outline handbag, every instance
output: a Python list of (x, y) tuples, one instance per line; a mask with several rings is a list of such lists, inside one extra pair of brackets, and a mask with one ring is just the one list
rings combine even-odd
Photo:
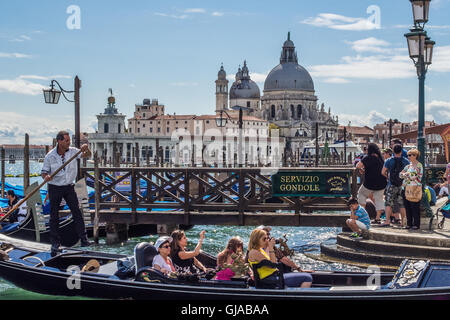
[(422, 186), (420, 185), (407, 185), (405, 189), (405, 197), (408, 201), (413, 202), (417, 202), (421, 201), (422, 197)]

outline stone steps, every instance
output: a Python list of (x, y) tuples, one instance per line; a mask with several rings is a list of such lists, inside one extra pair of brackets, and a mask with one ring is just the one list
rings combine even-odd
[[(410, 257), (413, 258), (437, 260), (450, 260), (450, 248), (431, 245), (424, 245), (400, 242), (402, 240), (410, 240), (407, 236), (399, 237), (394, 242), (392, 238), (387, 237), (381, 241), (371, 239), (372, 235), (369, 235), (369, 239), (357, 240), (353, 240), (349, 238), (349, 234), (342, 234), (342, 233), (337, 236), (337, 244), (342, 247), (352, 249), (358, 251), (365, 251), (370, 253), (386, 255)], [(376, 236), (375, 238), (385, 238)]]
[(379, 241), (387, 243), (398, 243), (412, 245), (437, 247), (450, 248), (450, 237), (432, 237), (437, 233), (435, 232), (420, 233), (416, 231), (412, 231), (398, 230), (390, 228), (380, 228), (372, 227), (368, 235), (370, 240)]

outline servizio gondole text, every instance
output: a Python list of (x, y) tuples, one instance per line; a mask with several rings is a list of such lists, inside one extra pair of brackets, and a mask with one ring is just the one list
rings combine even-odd
[(301, 191), (316, 192), (320, 191), (319, 178), (318, 176), (293, 176), (280, 176), (280, 191), (284, 192), (285, 191)]

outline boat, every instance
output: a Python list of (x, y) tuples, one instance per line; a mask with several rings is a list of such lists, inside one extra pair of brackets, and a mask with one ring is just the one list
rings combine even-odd
[[(33, 241), (36, 240), (36, 229), (33, 214), (29, 211), (28, 215), (23, 221), (10, 223), (2, 222), (2, 229), (0, 230), (0, 234), (9, 236), (14, 238)], [(59, 229), (61, 240), (61, 245), (69, 247), (74, 245), (78, 242), (79, 238), (76, 233), (74, 220), (73, 220), (71, 215), (60, 218)], [(50, 243), (50, 228), (48, 224), (45, 224), (45, 228), (39, 231), (40, 242), (46, 243)]]
[[(185, 276), (172, 279), (164, 276), (148, 266), (157, 250), (150, 243), (141, 243), (136, 246), (133, 256), (84, 250), (65, 247), (55, 258), (50, 256), (50, 246), (26, 241), (20, 241), (0, 234), (0, 277), (18, 287), (42, 294), (114, 299), (183, 300), (285, 300), (376, 299), (450, 299), (450, 264), (426, 261), (405, 260), (395, 274), (380, 272), (317, 271), (313, 273), (313, 288), (266, 288), (251, 283), (246, 279), (235, 279), (228, 281), (213, 280), (209, 277), (203, 278)], [(215, 267), (215, 257), (203, 252), (197, 257), (208, 267)]]

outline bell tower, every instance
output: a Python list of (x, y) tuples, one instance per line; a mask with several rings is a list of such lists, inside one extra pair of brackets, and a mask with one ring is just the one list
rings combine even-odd
[(227, 110), (228, 108), (228, 82), (229, 82), (226, 78), (226, 73), (224, 69), (222, 64), (220, 69), (218, 73), (218, 79), (215, 81), (216, 85), (216, 112), (220, 111), (221, 110)]

